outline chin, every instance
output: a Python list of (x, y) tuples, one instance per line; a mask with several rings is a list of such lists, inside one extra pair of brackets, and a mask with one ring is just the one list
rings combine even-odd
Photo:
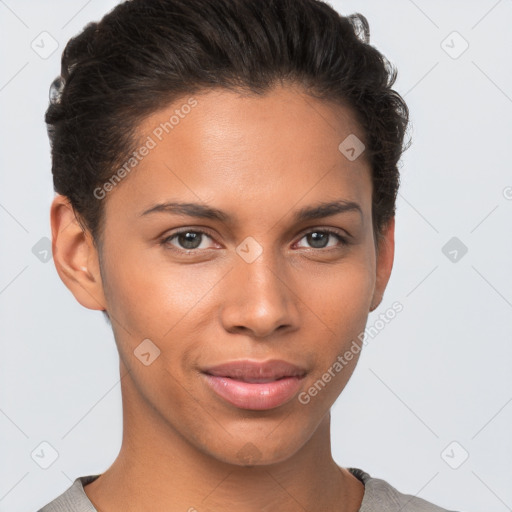
[(226, 449), (227, 445), (218, 446), (219, 450), (208, 449), (208, 454), (216, 459), (231, 465), (243, 467), (253, 467), (277, 464), (285, 461), (292, 457), (303, 445), (296, 439), (288, 437), (288, 443), (283, 445), (280, 439), (276, 438), (272, 443), (267, 436), (263, 436), (260, 440), (244, 440), (233, 441), (229, 447), (229, 453)]

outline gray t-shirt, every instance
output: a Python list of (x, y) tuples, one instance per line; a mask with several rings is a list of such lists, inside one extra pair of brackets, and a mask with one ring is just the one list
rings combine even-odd
[[(409, 495), (402, 494), (384, 480), (372, 477), (361, 469), (355, 468), (346, 468), (365, 485), (365, 491), (359, 512), (453, 512), (435, 505), (420, 498)], [(83, 487), (97, 478), (100, 475), (91, 475), (77, 478), (67, 490), (37, 512), (97, 512), (85, 493)]]

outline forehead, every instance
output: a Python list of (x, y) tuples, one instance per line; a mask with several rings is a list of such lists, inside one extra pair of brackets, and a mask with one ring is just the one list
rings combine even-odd
[[(109, 209), (123, 204), (124, 208), (139, 213), (153, 203), (179, 197), (187, 201), (230, 204), (241, 210), (260, 205), (271, 202), (268, 206), (288, 208), (302, 200), (306, 201), (329, 195), (334, 199), (341, 198), (364, 203), (371, 195), (371, 173), (364, 151), (356, 160), (350, 160), (340, 149), (340, 144), (354, 136), (362, 143), (364, 135), (351, 110), (344, 106), (317, 100), (296, 87), (280, 86), (263, 95), (242, 94), (222, 89), (185, 96), (148, 116), (138, 127), (140, 150), (133, 167), (127, 166), (129, 173), (108, 197)], [(280, 203), (275, 203), (276, 197), (280, 197)]]

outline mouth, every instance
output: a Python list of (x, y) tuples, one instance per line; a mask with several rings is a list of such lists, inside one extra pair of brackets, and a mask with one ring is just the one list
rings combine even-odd
[(297, 393), (302, 385), (302, 381), (307, 373), (305, 369), (282, 360), (274, 360), (263, 362), (244, 360), (242, 361), (233, 361), (205, 369), (201, 372), (209, 388), (219, 397), (230, 404), (242, 409), (263, 410), (276, 408), (290, 401)]
[(202, 371), (205, 373), (214, 376), (226, 377), (246, 382), (269, 382), (288, 377), (303, 377), (306, 373), (305, 369), (283, 360), (270, 360), (262, 362), (251, 360), (235, 360), (207, 368)]
[(217, 375), (206, 373), (206, 375), (209, 375), (217, 377), (222, 377), (238, 381), (238, 382), (253, 383), (264, 383), (273, 382), (288, 378), (290, 377), (284, 376), (283, 376), (275, 378), (260, 378), (238, 377), (234, 377), (222, 375)]

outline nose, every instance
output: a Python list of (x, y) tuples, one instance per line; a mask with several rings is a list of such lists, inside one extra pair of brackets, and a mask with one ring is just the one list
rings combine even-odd
[(221, 313), (221, 320), (224, 327), (229, 333), (244, 333), (254, 337), (262, 338), (270, 336), (276, 331), (285, 332), (292, 331), (298, 328), (300, 320), (298, 298), (293, 290), (293, 285), (287, 273), (283, 271), (283, 265), (278, 265), (264, 252), (253, 262), (249, 263), (240, 258), (236, 260), (235, 267), (228, 275), (224, 285)]

